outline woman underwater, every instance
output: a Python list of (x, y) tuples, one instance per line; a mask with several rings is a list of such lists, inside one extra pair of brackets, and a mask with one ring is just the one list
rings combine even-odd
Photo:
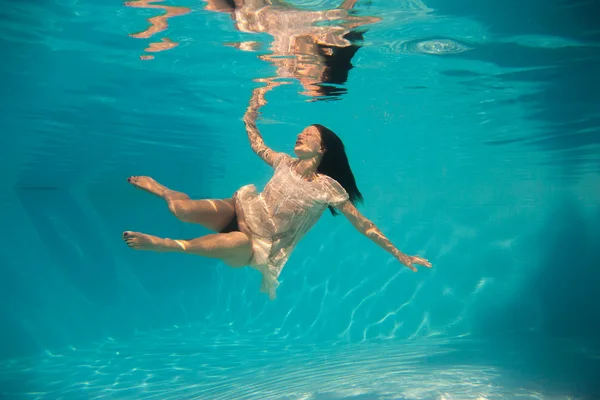
[(354, 227), (413, 271), (417, 270), (413, 264), (432, 267), (428, 260), (417, 256), (409, 256), (399, 251), (381, 232), (378, 228), (355, 208), (354, 203), (363, 200), (348, 162), (343, 143), (335, 133), (321, 125), (310, 125), (299, 134), (294, 148), (296, 159), (284, 153), (274, 151), (265, 145), (256, 123), (258, 112), (261, 106), (265, 104), (265, 93), (278, 84), (268, 80), (267, 86), (254, 89), (244, 120), (252, 150), (274, 169), (274, 174), (260, 194), (254, 185), (246, 185), (236, 191), (232, 198), (220, 200), (191, 200), (188, 195), (171, 190), (149, 177), (135, 176), (127, 179), (132, 185), (163, 198), (171, 211), (181, 221), (199, 224), (216, 233), (190, 240), (175, 240), (129, 231), (123, 232), (123, 238), (127, 245), (134, 249), (161, 252), (179, 252), (219, 259), (229, 266), (236, 268), (249, 265), (263, 274), (261, 292), (268, 294), (271, 300), (275, 298), (279, 275), (296, 245), (317, 221), (328, 207), (334, 216), (340, 212), (347, 217)]

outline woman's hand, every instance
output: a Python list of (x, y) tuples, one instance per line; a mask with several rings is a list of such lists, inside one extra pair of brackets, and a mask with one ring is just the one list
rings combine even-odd
[(417, 272), (417, 268), (413, 264), (424, 266), (430, 268), (432, 267), (431, 263), (427, 260), (421, 257), (417, 256), (409, 256), (399, 252), (396, 254), (396, 258), (403, 264), (414, 272)]

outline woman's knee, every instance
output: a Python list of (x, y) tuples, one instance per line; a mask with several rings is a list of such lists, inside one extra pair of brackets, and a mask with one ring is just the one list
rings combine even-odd
[(189, 203), (188, 205), (189, 200), (168, 200), (168, 207), (172, 214), (182, 221), (189, 222), (190, 214), (190, 208)]

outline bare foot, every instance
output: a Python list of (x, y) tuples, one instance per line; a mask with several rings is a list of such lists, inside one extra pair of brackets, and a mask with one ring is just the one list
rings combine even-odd
[(179, 250), (182, 248), (173, 240), (163, 239), (158, 237), (137, 232), (127, 231), (123, 233), (123, 239), (128, 246), (137, 250), (146, 250), (160, 252)]
[(138, 188), (160, 197), (163, 197), (168, 190), (165, 186), (161, 185), (152, 178), (147, 176), (132, 176), (127, 179), (129, 183)]

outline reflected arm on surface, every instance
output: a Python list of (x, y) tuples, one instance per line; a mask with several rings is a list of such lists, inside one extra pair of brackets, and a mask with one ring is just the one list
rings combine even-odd
[(340, 5), (339, 9), (349, 10), (353, 9), (353, 8), (358, 1), (359, 0), (344, 0), (342, 4)]
[(421, 266), (431, 267), (431, 264), (426, 259), (416, 256), (409, 256), (399, 251), (383, 233), (369, 220), (362, 215), (350, 201), (346, 201), (341, 206), (336, 207), (352, 224), (357, 230), (377, 244), (382, 248), (391, 254), (407, 267), (416, 272), (417, 270), (413, 264), (423, 265)]
[[(379, 17), (368, 17), (370, 16), (362, 17), (358, 17), (349, 17), (347, 21), (339, 25), (348, 29), (353, 29), (365, 25), (377, 23), (383, 20)], [(358, 1), (359, 0), (344, 0), (339, 7), (339, 9), (350, 11), (352, 10)]]
[(359, 17), (349, 17), (346, 22), (345, 22), (340, 25), (348, 29), (354, 29), (366, 25), (373, 24), (383, 21), (380, 17), (361, 16)]
[(260, 108), (266, 104), (265, 95), (267, 92), (277, 85), (277, 84), (271, 81), (267, 81), (267, 86), (255, 88), (252, 93), (250, 100), (243, 119), (245, 124), (248, 136), (252, 150), (267, 163), (272, 166), (275, 159), (280, 153), (274, 151), (265, 145), (264, 141), (257, 127), (256, 122)]

